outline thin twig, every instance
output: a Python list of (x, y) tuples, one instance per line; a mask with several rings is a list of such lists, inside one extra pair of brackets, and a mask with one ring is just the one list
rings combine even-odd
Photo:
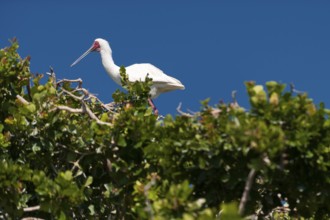
[(50, 76), (52, 78), (53, 82), (54, 89), (55, 88), (57, 87), (56, 79), (56, 75), (53, 68), (51, 67), (53, 66), (49, 66), (50, 70), (50, 72), (46, 72), (46, 74)]
[(190, 113), (190, 114), (195, 115), (199, 114), (201, 112), (196, 112), (189, 109), (186, 110)]
[(108, 111), (110, 111), (114, 113), (113, 109), (114, 109), (116, 104), (117, 103), (113, 102), (106, 104), (102, 103), (99, 99), (99, 103), (100, 102), (102, 107), (106, 109)]
[(231, 107), (237, 108), (238, 106), (239, 108), (239, 105), (237, 101), (236, 94), (237, 96), (237, 92), (235, 89), (233, 92), (232, 90), (232, 94), (233, 104), (232, 102)]
[[(111, 110), (104, 104), (95, 96), (89, 93), (86, 89), (82, 88), (82, 81), (79, 77), (78, 79), (68, 80), (70, 79), (63, 79), (57, 82), (57, 86), (66, 82), (73, 83), (79, 83), (77, 88), (72, 91), (68, 91), (62, 87), (60, 91), (75, 99), (81, 102), (81, 108), (77, 109), (78, 108), (72, 108), (64, 105), (58, 106), (51, 110), (51, 111), (58, 110), (63, 110), (68, 111), (72, 113), (86, 113), (90, 116), (89, 117), (96, 121), (97, 124), (111, 126), (111, 123), (101, 121), (91, 110), (88, 106), (85, 101), (87, 101), (93, 98), (94, 98), (99, 102), (100, 102), (102, 107), (109, 111)], [(78, 95), (73, 94), (73, 92), (80, 92), (81, 96), (76, 96)]]
[(290, 89), (292, 93), (303, 94), (307, 92), (296, 90), (294, 85), (292, 82), (290, 85)]
[(192, 117), (194, 116), (188, 113), (183, 112), (181, 109), (182, 104), (181, 101), (176, 109), (178, 113), (184, 116), (188, 117)]
[(81, 169), (81, 167), (79, 163), (85, 156), (96, 154), (95, 152), (85, 152), (87, 153), (82, 153), (78, 159), (70, 163), (74, 164), (73, 165), (73, 167), (71, 169), (72, 173), (73, 172), (75, 168)]
[(62, 144), (58, 143), (56, 143), (56, 146), (61, 147), (67, 150), (74, 152), (74, 153), (82, 155), (83, 153), (80, 152), (76, 150), (68, 148), (68, 147)]
[(66, 90), (62, 88), (61, 90), (65, 93), (72, 97), (73, 98), (77, 100), (83, 100), (85, 96), (85, 95), (80, 96), (80, 97), (75, 95), (69, 91)]
[(247, 179), (245, 185), (244, 192), (243, 192), (239, 206), (239, 214), (242, 215), (244, 214), (247, 201), (248, 201), (249, 194), (254, 180), (255, 174), (256, 176), (256, 171), (255, 169), (251, 169), (251, 171), (250, 171)]
[(51, 162), (50, 164), (52, 169), (57, 176), (58, 172), (54, 164)]
[(77, 85), (76, 89), (81, 88), (82, 88), (82, 84), (83, 82), (81, 78), (77, 78), (79, 79), (65, 79), (59, 80), (56, 84), (57, 86), (61, 86), (59, 85), (67, 82), (72, 83), (78, 83), (78, 87)]
[(58, 81), (57, 83), (58, 85), (62, 83), (68, 82), (72, 83), (76, 83), (76, 82), (80, 84), (81, 82), (82, 84), (82, 79), (80, 78), (76, 79), (63, 79)]

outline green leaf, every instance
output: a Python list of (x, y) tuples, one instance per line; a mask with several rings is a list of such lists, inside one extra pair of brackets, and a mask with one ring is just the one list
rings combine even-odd
[(89, 176), (86, 181), (84, 185), (84, 187), (87, 187), (92, 184), (93, 180), (93, 177), (91, 176)]
[(68, 170), (67, 171), (63, 172), (65, 173), (61, 172), (60, 175), (64, 180), (71, 181), (73, 177), (72, 174), (72, 172)]
[(90, 215), (94, 216), (95, 214), (95, 210), (94, 205), (89, 205), (88, 208), (90, 212)]
[(35, 153), (41, 150), (40, 146), (39, 146), (36, 144), (35, 143), (32, 147), (33, 152)]
[(234, 203), (229, 203), (221, 205), (221, 210), (220, 219), (223, 220), (243, 220), (238, 213), (238, 208), (237, 203), (233, 202)]
[(26, 108), (32, 113), (36, 111), (36, 106), (32, 103), (28, 105), (26, 105)]
[(121, 134), (118, 139), (118, 143), (117, 141), (118, 146), (125, 147), (127, 146), (127, 144), (125, 139)]
[(64, 212), (62, 211), (61, 211), (59, 216), (58, 219), (61, 220), (66, 220), (67, 218)]
[(144, 114), (145, 117), (149, 116), (153, 114), (153, 112), (152, 108), (148, 108)]

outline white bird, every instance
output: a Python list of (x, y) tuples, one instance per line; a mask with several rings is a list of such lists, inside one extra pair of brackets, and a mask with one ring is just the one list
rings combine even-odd
[[(125, 67), (129, 82), (144, 81), (146, 77), (152, 78), (153, 82), (152, 86), (151, 86), (149, 103), (155, 111), (155, 115), (159, 113), (155, 106), (151, 99), (158, 97), (162, 93), (168, 92), (174, 90), (181, 89), (181, 90), (185, 89), (184, 85), (178, 80), (170, 76), (166, 75), (163, 71), (151, 64), (147, 63), (143, 63), (139, 64), (135, 64)], [(108, 74), (117, 84), (121, 85), (120, 67), (115, 64), (112, 57), (112, 51), (109, 44), (106, 40), (100, 38), (96, 38), (92, 46), (73, 63), (71, 67), (76, 64), (91, 52), (95, 51), (100, 52), (103, 66)]]

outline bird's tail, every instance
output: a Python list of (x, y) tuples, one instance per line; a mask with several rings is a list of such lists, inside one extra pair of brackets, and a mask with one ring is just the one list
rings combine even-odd
[(183, 90), (185, 89), (185, 86), (177, 79), (170, 76), (168, 76), (171, 80), (170, 79), (171, 83), (172, 84), (170, 84), (173, 88)]

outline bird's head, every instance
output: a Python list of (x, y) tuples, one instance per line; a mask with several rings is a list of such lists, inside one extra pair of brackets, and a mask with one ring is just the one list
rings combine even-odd
[(98, 53), (101, 49), (101, 46), (98, 40), (95, 40), (91, 48), (91, 52), (97, 51)]
[(95, 39), (92, 47), (95, 49), (92, 51), (96, 51), (101, 52), (99, 51), (104, 50), (108, 52), (109, 51), (111, 52), (110, 46), (108, 42), (108, 41), (105, 40), (101, 38), (96, 38), (98, 39)]
[(100, 38), (96, 38), (98, 39), (95, 39), (91, 47), (84, 53), (73, 63), (72, 62), (71, 67), (78, 63), (81, 60), (91, 52), (99, 52), (103, 51), (109, 53), (111, 53), (111, 49), (108, 42), (105, 40)]

